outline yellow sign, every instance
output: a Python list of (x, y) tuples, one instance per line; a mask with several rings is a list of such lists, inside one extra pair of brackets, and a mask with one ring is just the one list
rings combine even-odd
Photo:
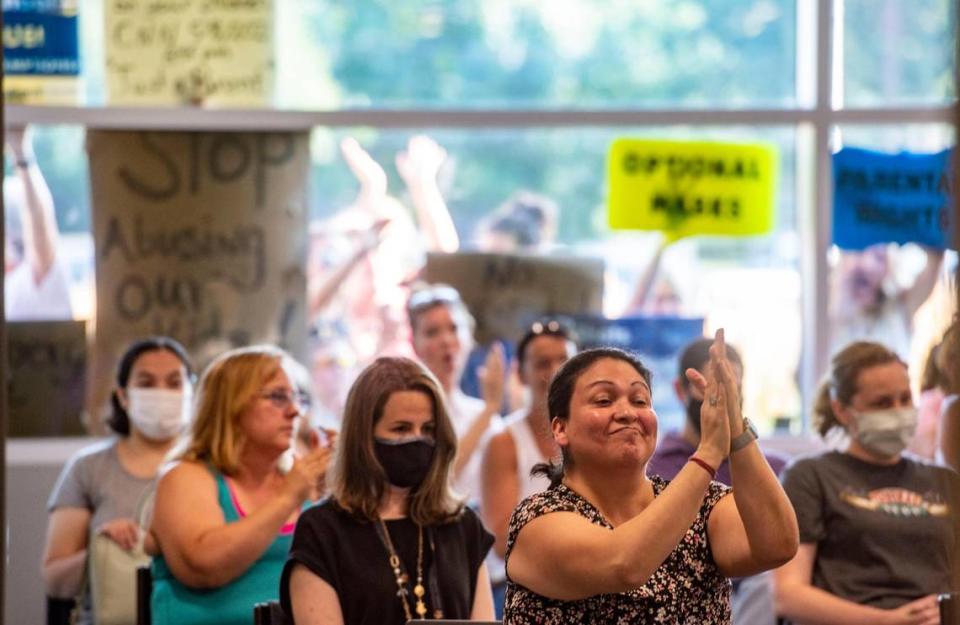
[(764, 234), (773, 229), (778, 171), (778, 160), (775, 148), (764, 144), (744, 144), (705, 142), (645, 140), (620, 138), (611, 145), (608, 163), (609, 193), (609, 224), (614, 229), (656, 230), (664, 232), (668, 240), (674, 241), (687, 236), (702, 234), (737, 236)]
[(208, 0), (105, 0), (105, 37), (108, 102), (112, 104), (163, 105), (263, 106), (270, 103), (273, 79), (273, 0), (245, 0), (241, 2), (212, 2)]

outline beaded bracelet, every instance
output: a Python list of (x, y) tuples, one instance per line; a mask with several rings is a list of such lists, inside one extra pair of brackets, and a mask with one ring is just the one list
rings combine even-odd
[(701, 467), (709, 473), (711, 480), (714, 480), (716, 476), (717, 470), (713, 468), (710, 464), (694, 455), (689, 457), (689, 461), (694, 463)]

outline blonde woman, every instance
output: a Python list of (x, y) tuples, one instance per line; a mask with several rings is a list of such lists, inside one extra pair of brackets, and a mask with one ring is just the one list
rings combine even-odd
[(281, 604), (297, 625), (376, 624), (402, 624), (413, 618), (493, 619), (493, 608), (489, 578), (483, 561), (494, 540), (473, 512), (451, 494), (449, 479), (458, 444), (437, 380), (416, 362), (403, 358), (380, 358), (362, 372), (349, 392), (334, 466), (331, 499), (307, 511), (298, 522), (289, 559), (281, 581)]
[(174, 454), (175, 461), (163, 474), (158, 485), (152, 529), (159, 551), (153, 562), (152, 622), (156, 625), (177, 624), (231, 625), (251, 622), (254, 603), (276, 599), (279, 579), (300, 510), (322, 484), (330, 453), (329, 447), (314, 446), (284, 474), (278, 460), (292, 445), (297, 417), (305, 407), (286, 370), (289, 358), (282, 350), (265, 345), (229, 351), (217, 358), (202, 375), (190, 436)]

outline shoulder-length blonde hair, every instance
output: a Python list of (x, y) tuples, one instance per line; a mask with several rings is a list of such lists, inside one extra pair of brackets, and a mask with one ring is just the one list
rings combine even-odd
[(284, 369), (289, 356), (279, 348), (267, 345), (259, 345), (230, 350), (222, 354), (207, 366), (199, 383), (189, 435), (172, 454), (172, 458), (208, 463), (227, 475), (234, 475), (239, 467), (239, 459), (245, 439), (239, 427), (239, 416), (248, 408), (271, 378)]
[(406, 358), (381, 357), (362, 371), (350, 389), (346, 402), (332, 474), (332, 495), (341, 507), (361, 518), (375, 520), (387, 486), (387, 475), (374, 453), (374, 427), (381, 417), (391, 394), (402, 391), (424, 392), (431, 400), (435, 425), (435, 448), (431, 467), (423, 483), (413, 492), (409, 507), (409, 515), (417, 524), (428, 525), (447, 522), (457, 517), (463, 509), (463, 503), (455, 497), (450, 487), (450, 471), (457, 449), (456, 437), (439, 384), (431, 373), (414, 361)]

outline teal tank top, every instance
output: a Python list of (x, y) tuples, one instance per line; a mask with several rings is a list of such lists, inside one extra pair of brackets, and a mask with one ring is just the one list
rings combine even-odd
[[(249, 625), (253, 623), (253, 608), (256, 603), (277, 600), (281, 573), (287, 558), (293, 534), (294, 524), (284, 526), (279, 534), (260, 558), (243, 574), (225, 586), (213, 589), (196, 589), (185, 586), (174, 577), (162, 555), (153, 558), (151, 567), (153, 580), (153, 588), (151, 598), (151, 617), (153, 625)], [(211, 469), (217, 483), (218, 501), (227, 523), (236, 522), (244, 515), (225, 478), (219, 471)]]

